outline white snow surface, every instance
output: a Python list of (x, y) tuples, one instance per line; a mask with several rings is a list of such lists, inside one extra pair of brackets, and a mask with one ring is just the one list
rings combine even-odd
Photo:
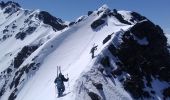
[[(94, 43), (98, 46), (98, 50), (95, 55), (98, 55), (106, 45), (102, 44), (103, 39), (113, 32), (115, 33), (121, 30), (121, 29), (125, 30), (129, 28), (129, 25), (124, 25), (114, 18), (106, 18), (106, 24), (108, 25), (103, 25), (100, 29), (92, 30), (91, 25), (92, 22), (100, 17), (102, 15), (97, 15), (97, 11), (90, 16), (78, 23), (61, 31), (56, 31), (58, 32), (53, 31), (51, 27), (42, 23), (42, 22), (36, 19), (36, 14), (39, 13), (39, 10), (32, 11), (28, 11), (28, 14), (24, 14), (25, 10), (22, 9), (15, 13), (10, 17), (6, 19), (5, 15), (2, 13), (0, 13), (0, 16), (4, 16), (1, 21), (1, 28), (2, 32), (6, 25), (11, 25), (14, 23), (18, 26), (14, 31), (13, 35), (9, 38), (4, 41), (0, 41), (0, 46), (1, 50), (0, 55), (0, 73), (9, 67), (13, 59), (21, 49), (26, 45), (30, 45), (43, 44), (27, 58), (24, 61), (18, 70), (26, 65), (31, 63), (33, 58), (37, 57), (35, 61), (41, 63), (39, 69), (34, 73), (27, 75), (23, 75), (22, 78), (27, 80), (20, 83), (18, 94), (15, 100), (74, 100), (75, 98), (75, 90), (74, 92), (76, 82), (80, 77), (84, 73), (90, 70), (94, 63), (95, 59), (92, 61), (90, 51)], [(57, 99), (57, 91), (55, 86), (54, 81), (57, 75), (56, 70), (57, 66), (61, 66), (62, 73), (65, 75), (68, 74), (69, 82), (65, 84), (66, 88), (65, 93), (69, 93), (65, 96)], [(16, 40), (15, 35), (19, 32), (20, 28), (25, 28), (28, 26), (23, 22), (31, 15), (35, 16), (31, 19), (37, 26), (35, 32), (29, 35), (23, 40)], [(12, 90), (7, 89), (5, 93), (1, 98), (3, 100), (7, 100)], [(103, 11), (108, 9), (106, 5), (98, 9)], [(17, 17), (12, 17), (16, 14), (18, 14)], [(83, 98), (80, 99), (83, 100)]]
[[(35, 73), (30, 73), (21, 77), (26, 80), (20, 83), (18, 94), (15, 100), (90, 100), (89, 96), (84, 92), (82, 93), (85, 97), (79, 95), (77, 89), (81, 84), (80, 82), (86, 80), (81, 76), (86, 75), (92, 75), (91, 79), (97, 82), (102, 82), (104, 90), (105, 95), (106, 95), (104, 100), (121, 100), (132, 100), (131, 96), (121, 87), (123, 87), (117, 79), (114, 80), (106, 79), (100, 74), (96, 72), (95, 67), (99, 66), (98, 64), (96, 65), (97, 60), (101, 57), (103, 52), (104, 54), (111, 55), (105, 48), (112, 41), (115, 46), (119, 46), (122, 41), (120, 39), (122, 35), (121, 31), (129, 29), (133, 25), (126, 25), (121, 23), (114, 17), (107, 17), (105, 20), (107, 25), (103, 25), (100, 29), (94, 30), (91, 27), (92, 22), (99, 18), (103, 12), (99, 16), (96, 11), (89, 16), (79, 17), (84, 19), (72, 26), (66, 28), (60, 31), (54, 31), (51, 26), (45, 24), (39, 20), (35, 17), (39, 10), (31, 11), (30, 10), (28, 14), (24, 14), (23, 8), (8, 18), (0, 10), (0, 37), (2, 36), (2, 32), (5, 26), (9, 25), (10, 28), (13, 23), (17, 24), (17, 28), (13, 30), (15, 32), (8, 32), (8, 34), (12, 34), (12, 36), (4, 41), (0, 41), (0, 73), (9, 67), (13, 59), (22, 48), (27, 45), (34, 45), (41, 44), (39, 48), (35, 51), (27, 58), (24, 61), (20, 66), (18, 70), (22, 68), (26, 65), (31, 63), (33, 58), (36, 58), (34, 62), (40, 63), (40, 67), (36, 71)], [(65, 77), (68, 73), (69, 81), (65, 83), (66, 89), (63, 97), (57, 98), (57, 91), (55, 86), (54, 81), (57, 75), (57, 66), (61, 66), (61, 70)], [(23, 22), (31, 15), (35, 16), (30, 19), (35, 22), (33, 25), (37, 27), (35, 31), (31, 34), (30, 34), (23, 40), (16, 39), (15, 36), (20, 30), (20, 28), (24, 28), (29, 27)], [(98, 45), (98, 49), (96, 53), (95, 52), (96, 57), (95, 59), (91, 59), (90, 51), (94, 43)], [(9, 96), (13, 89), (11, 90), (8, 88), (4, 95), (1, 98), (1, 100), (7, 100)], [(119, 11), (128, 21), (131, 17), (128, 11)], [(114, 32), (111, 40), (107, 43), (103, 45), (102, 42), (106, 37)], [(92, 83), (85, 83), (84, 87), (85, 86), (97, 93), (98, 91), (91, 86)], [(103, 11), (108, 9), (107, 5), (105, 5), (97, 10)], [(140, 43), (145, 45), (147, 40), (143, 39), (138, 41)], [(4, 80), (0, 78), (0, 87), (4, 82)], [(104, 93), (100, 92), (100, 96), (104, 97)], [(116, 65), (113, 61), (111, 65)]]
[[(108, 26), (103, 26), (103, 28), (99, 31), (93, 31), (90, 26), (93, 21), (97, 16), (92, 16), (68, 29), (64, 31), (58, 35), (55, 36), (46, 43), (43, 45), (44, 51), (42, 49), (39, 53), (39, 55), (46, 55), (48, 52), (48, 56), (44, 56), (43, 64), (39, 67), (41, 68), (36, 72), (34, 76), (30, 78), (18, 95), (16, 99), (17, 100), (56, 100), (56, 89), (54, 83), (54, 81), (56, 77), (56, 66), (61, 66), (62, 72), (64, 75), (68, 74), (69, 78), (69, 83), (68, 83), (64, 84), (66, 85), (66, 89), (65, 93), (70, 93), (65, 96), (57, 99), (58, 100), (73, 100), (75, 99), (74, 88), (76, 81), (80, 76), (82, 72), (88, 71), (93, 65), (91, 57), (90, 50), (94, 43), (98, 45), (100, 49), (101, 46), (102, 48), (102, 41), (108, 34), (119, 31), (121, 28), (126, 29), (130, 27), (131, 26), (126, 26), (122, 27), (118, 26), (115, 26), (114, 23), (108, 22)], [(48, 48), (49, 44), (51, 44), (54, 46), (53, 50), (49, 51), (44, 49)]]

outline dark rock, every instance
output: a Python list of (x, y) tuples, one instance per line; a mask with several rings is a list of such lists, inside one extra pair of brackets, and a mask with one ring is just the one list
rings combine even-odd
[(9, 1), (5, 3), (3, 2), (0, 3), (2, 9), (4, 9), (5, 7), (4, 13), (13, 14), (13, 13), (18, 11), (20, 9), (20, 5), (18, 3), (11, 1)]
[(164, 100), (167, 100), (165, 99), (169, 100), (167, 98), (170, 98), (170, 87), (169, 87), (163, 90), (163, 92)]
[(28, 73), (29, 73), (29, 70), (31, 70), (27, 67), (30, 65), (28, 64), (24, 66), (25, 68), (25, 72)]
[(51, 15), (47, 12), (43, 11), (41, 11), (38, 16), (38, 18), (44, 22), (44, 23), (49, 25), (53, 27), (54, 29), (61, 30), (65, 28), (66, 27), (68, 26), (66, 25), (64, 25), (62, 20)]
[(152, 94), (155, 94), (155, 91), (151, 91)]
[(102, 58), (100, 63), (105, 67), (110, 67), (110, 61), (108, 56), (107, 56), (103, 58)]
[(95, 93), (93, 92), (88, 92), (88, 94), (91, 98), (91, 100), (101, 100), (101, 97)]
[(1, 1), (0, 4), (0, 6), (2, 9), (7, 6), (11, 5), (13, 7), (21, 7), (18, 3), (11, 1), (6, 2), (6, 3), (3, 1)]
[(4, 94), (5, 90), (5, 88), (6, 84), (4, 84), (1, 89), (0, 92), (0, 97)]
[(76, 23), (74, 22), (70, 22), (69, 25), (70, 26), (74, 25)]
[(97, 88), (95, 89), (102, 90), (103, 90), (103, 85), (100, 83), (94, 83), (93, 81), (93, 85)]
[(16, 93), (18, 90), (19, 89), (15, 89), (10, 95), (8, 99), (9, 100), (15, 100), (16, 96), (17, 97)]
[(25, 18), (24, 23), (28, 23), (30, 21), (29, 17), (28, 19), (26, 19)]
[(105, 22), (105, 20), (101, 19), (97, 19), (99, 20), (95, 20), (91, 25), (91, 28), (94, 29), (95, 29), (100, 26), (104, 24)]
[(103, 14), (101, 17), (102, 19), (107, 18), (107, 14)]
[(105, 44), (107, 42), (111, 39), (111, 35), (109, 35), (103, 40), (103, 44)]
[(122, 74), (123, 70), (119, 67), (117, 69), (111, 72), (114, 77), (116, 75), (119, 76)]
[(76, 23), (80, 22), (85, 18), (83, 17), (79, 19), (78, 20)]
[(101, 65), (98, 69), (102, 74), (104, 72), (104, 68), (102, 68)]
[(113, 13), (115, 14), (119, 14), (118, 13), (116, 9), (113, 9)]
[(7, 33), (9, 30), (8, 29), (4, 29), (3, 32), (3, 34)]
[(104, 11), (98, 11), (97, 14), (98, 15)]
[(108, 15), (110, 17), (116, 15), (112, 12), (109, 12)]
[(14, 59), (14, 68), (18, 68), (28, 56), (32, 54), (38, 47), (39, 46), (27, 46), (23, 47), (23, 48)]
[(12, 5), (14, 8), (14, 6), (21, 7), (18, 3), (12, 1), (8, 1), (8, 3), (7, 1), (5, 5), (7, 6), (8, 5)]
[(129, 20), (133, 22), (137, 21), (138, 22), (143, 20), (147, 18), (135, 12), (132, 12), (131, 15), (133, 16), (132, 19)]
[(12, 69), (11, 68), (7, 68), (7, 72), (9, 75), (12, 71)]
[(119, 61), (118, 62), (117, 60), (116, 65), (121, 68), (123, 67), (123, 63)]
[[(30, 70), (34, 70), (37, 68), (33, 65), (35, 65), (35, 63), (30, 63), (32, 64), (29, 64), (23, 67), (15, 73), (15, 75), (13, 79), (13, 80), (10, 85), (10, 89), (14, 88), (13, 87), (17, 88), (17, 87), (21, 82), (25, 80), (26, 79), (20, 80), (23, 78), (21, 78), (24, 74), (25, 73), (29, 73)], [(38, 65), (37, 67), (39, 67)]]
[(37, 68), (33, 66), (36, 64), (34, 63), (32, 63), (28, 65), (27, 64), (25, 72), (27, 73), (31, 70), (35, 70)]
[(146, 98), (151, 98), (151, 94), (150, 96), (149, 92), (145, 91), (143, 93), (143, 97)]
[(0, 7), (3, 8), (5, 7), (5, 2), (3, 1), (0, 2)]
[(21, 39), (22, 40), (28, 35), (32, 34), (36, 29), (36, 27), (32, 27), (30, 26), (27, 28), (28, 29), (22, 32), (17, 33), (15, 36), (16, 39)]
[(15, 89), (19, 84), (20, 80), (23, 74), (24, 73), (20, 73), (19, 76), (18, 75), (14, 82), (15, 86)]
[(111, 54), (116, 56), (117, 55), (117, 51), (118, 51), (114, 45), (112, 44), (111, 43), (108, 47), (108, 49), (111, 53)]
[(13, 87), (17, 88), (18, 84), (19, 86), (20, 80), (21, 78), (24, 73), (25, 69), (25, 68), (24, 66), (21, 70), (17, 71), (18, 75), (16, 76), (14, 76), (13, 80), (10, 85), (10, 89), (14, 88)]
[(7, 35), (3, 35), (2, 39), (5, 41), (7, 39), (13, 35), (9, 35), (5, 34)]
[(128, 25), (131, 25), (131, 23), (125, 20), (124, 19), (121, 14), (118, 13), (114, 15), (120, 22)]
[(17, 26), (14, 24), (13, 23), (12, 29), (15, 29)]
[(4, 12), (4, 13), (8, 13), (12, 12), (13, 8), (6, 8)]
[(88, 16), (90, 16), (93, 12), (94, 11), (88, 11)]
[(22, 40), (26, 37), (26, 33), (24, 32), (20, 32), (16, 34), (15, 37), (17, 39), (21, 39)]
[[(113, 44), (109, 44), (108, 49), (112, 55), (118, 57), (121, 63), (116, 63), (118, 67), (118, 68), (111, 73), (114, 75), (119, 75), (117, 76), (123, 75), (122, 72), (128, 73), (130, 77), (125, 77), (129, 79), (123, 80), (123, 81), (125, 90), (129, 91), (134, 98), (137, 99), (152, 98), (151, 94), (150, 96), (150, 91), (145, 90), (145, 86), (151, 88), (152, 88), (152, 77), (161, 81), (163, 81), (170, 82), (170, 56), (169, 52), (167, 48), (167, 40), (165, 36), (164, 35), (163, 31), (159, 26), (155, 25), (151, 22), (149, 20), (145, 20), (147, 21), (140, 22), (135, 25), (130, 29), (124, 33), (122, 37), (122, 41), (123, 41), (117, 49)], [(140, 45), (134, 38), (134, 36), (138, 38), (139, 39), (147, 38), (147, 40), (149, 44), (147, 45)], [(164, 92), (164, 94), (169, 94), (166, 92)], [(104, 65), (108, 65), (106, 64), (101, 64)], [(153, 91), (152, 94), (154, 93)]]
[(143, 90), (144, 85), (142, 80), (138, 79), (136, 79), (132, 78), (134, 79), (129, 79), (125, 81), (123, 85), (125, 89), (126, 90), (130, 92), (135, 99), (137, 99), (141, 98), (142, 99), (144, 95), (142, 94), (146, 91)]
[(25, 32), (25, 33), (29, 34), (33, 33), (36, 29), (36, 27), (33, 27), (29, 26)]

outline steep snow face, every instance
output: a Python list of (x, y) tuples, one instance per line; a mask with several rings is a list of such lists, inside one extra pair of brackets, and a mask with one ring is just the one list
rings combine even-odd
[(165, 99), (165, 100), (170, 98), (169, 94), (170, 88), (169, 81), (170, 83), (170, 77), (168, 73), (170, 73), (170, 56), (167, 45), (167, 40), (162, 29), (157, 25), (155, 25), (151, 22), (146, 20), (137, 23), (126, 31), (122, 30), (116, 33), (108, 44), (96, 58), (92, 68), (87, 72), (82, 74), (78, 80), (75, 89), (77, 97), (76, 100), (79, 100), (79, 98), (85, 98), (85, 100), (93, 100), (95, 97), (98, 100), (111, 100), (116, 99), (126, 100), (139, 99), (160, 100)]
[[(148, 20), (135, 12), (111, 10), (105, 5), (96, 10), (91, 12), (87, 15), (80, 17), (74, 22), (69, 23), (69, 27), (64, 21), (49, 14), (48, 12), (37, 10), (32, 11), (23, 9), (17, 6), (18, 9), (10, 10), (13, 13), (4, 13), (7, 3), (1, 2), (0, 7), (0, 27), (0, 75), (0, 100), (57, 100), (93, 100), (93, 97), (106, 100), (112, 100), (112, 98), (119, 99), (130, 100), (134, 98), (123, 88), (123, 85), (120, 80), (131, 76), (128, 72), (124, 71), (122, 75), (118, 78), (112, 75), (110, 72), (118, 68), (117, 62), (122, 61), (118, 57), (114, 56), (114, 52), (109, 52), (118, 49), (124, 42), (123, 38), (126, 31), (127, 31), (137, 23), (141, 23)], [(56, 66), (61, 66), (61, 70), (64, 75), (68, 74), (69, 82), (65, 84), (66, 87), (65, 96), (57, 99), (57, 91), (54, 82), (57, 75)], [(137, 35), (132, 36), (139, 45), (146, 46), (150, 43), (147, 37), (138, 37), (138, 32)], [(98, 45), (98, 49), (95, 53), (96, 58), (92, 59), (91, 56), (90, 51), (94, 44)], [(164, 84), (155, 80), (152, 84), (154, 88), (156, 84)], [(103, 68), (105, 65), (113, 67)], [(111, 59), (109, 63), (111, 65), (108, 65), (108, 59)], [(116, 48), (112, 48), (114, 44)], [(17, 3), (12, 3), (12, 5)]]
[[(17, 95), (21, 88), (25, 85), (22, 84), (25, 83), (27, 75), (32, 75), (29, 73), (33, 73), (38, 69), (32, 66), (36, 63), (33, 63), (32, 59), (37, 55), (32, 53), (39, 49), (44, 43), (48, 41), (55, 36), (60, 34), (62, 32), (58, 30), (64, 30), (64, 27), (66, 30), (66, 26), (62, 20), (60, 19), (55, 18), (48, 13), (43, 15), (42, 15), (41, 11), (37, 10), (32, 11), (23, 9), (17, 3), (10, 1), (5, 3), (3, 2), (0, 3), (0, 50), (1, 48), (0, 55), (0, 96), (1, 100), (7, 100), (7, 99), (11, 100), (15, 99), (15, 95)], [(26, 61), (27, 66), (23, 67), (23, 65)], [(37, 62), (36, 66), (39, 67), (39, 65)], [(51, 23), (48, 21), (52, 21)], [(49, 20), (47, 21), (44, 20)]]
[(115, 33), (121, 29), (125, 30), (132, 26), (130, 25), (125, 25), (119, 22), (113, 18), (105, 18), (105, 24), (98, 26), (98, 28), (94, 30), (91, 28), (91, 24), (96, 20), (100, 18), (101, 18), (102, 15), (98, 15), (97, 12), (92, 14), (92, 15), (72, 26), (67, 30), (63, 31), (60, 35), (56, 36), (42, 46), (43, 49), (39, 51), (35, 60), (37, 63), (41, 63), (39, 70), (36, 73), (25, 85), (19, 93), (17, 97), (15, 98), (18, 100), (37, 100), (41, 99), (45, 100), (46, 99), (55, 100), (56, 98), (56, 89), (54, 84), (54, 80), (56, 77), (56, 66), (60, 65), (63, 73), (63, 74), (67, 74), (68, 72), (69, 78), (69, 84), (70, 85), (66, 84), (66, 90), (65, 92), (67, 95), (59, 99), (70, 100), (74, 100), (75, 98), (74, 86), (76, 81), (80, 76), (82, 72), (89, 70), (93, 64), (93, 60), (91, 58), (90, 50), (94, 43), (100, 47), (99, 51), (98, 52), (104, 47), (102, 43), (103, 39), (109, 35), (110, 34)]

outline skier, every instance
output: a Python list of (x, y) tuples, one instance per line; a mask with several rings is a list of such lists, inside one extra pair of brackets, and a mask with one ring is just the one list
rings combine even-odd
[(92, 48), (90, 53), (92, 53), (92, 60), (94, 57), (94, 53), (96, 49), (97, 51), (97, 47), (98, 45), (95, 46), (95, 43)]
[(65, 78), (64, 75), (62, 75), (61, 71), (55, 80), (54, 83), (56, 84), (58, 92), (58, 97), (61, 97), (62, 96), (64, 91), (65, 91), (65, 87), (64, 82), (66, 82), (70, 79), (69, 78)]

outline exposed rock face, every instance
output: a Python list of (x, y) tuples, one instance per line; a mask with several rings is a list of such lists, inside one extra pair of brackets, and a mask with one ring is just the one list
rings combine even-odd
[(133, 16), (130, 21), (134, 22), (136, 21), (139, 22), (137, 21), (141, 21), (147, 18), (141, 15), (136, 12), (131, 12), (132, 17)]
[[(80, 92), (79, 96), (84, 95), (88, 95), (92, 100), (95, 99), (90, 97), (93, 95), (99, 99), (99, 98), (103, 99), (104, 98), (108, 100), (113, 100), (111, 99), (105, 98), (101, 91), (104, 91), (104, 94), (109, 94), (105, 90), (110, 84), (106, 83), (109, 79), (113, 81), (112, 88), (117, 87), (117, 83), (115, 80), (119, 80), (125, 90), (129, 92), (133, 99), (150, 99), (152, 100), (157, 99), (156, 95), (165, 100), (169, 98), (169, 92), (170, 84), (169, 86), (170, 78), (170, 56), (167, 45), (167, 39), (164, 34), (162, 29), (157, 25), (153, 24), (152, 22), (137, 14), (133, 16), (135, 16), (139, 22), (137, 23), (127, 31), (120, 31), (118, 37), (114, 37), (119, 39), (116, 40), (121, 40), (118, 45), (114, 38), (108, 46), (103, 52), (103, 54), (99, 55), (98, 60), (95, 62), (94, 69), (92, 69), (88, 72), (84, 74), (78, 83), (78, 89), (85, 89), (85, 92)], [(130, 99), (127, 95), (124, 100), (128, 100)], [(109, 55), (106, 51), (109, 51), (112, 56)], [(159, 86), (159, 90), (155, 89)], [(143, 21), (139, 21), (139, 20), (145, 19)], [(115, 96), (115, 93), (111, 95)], [(94, 75), (91, 73), (95, 73)], [(114, 66), (113, 61), (115, 64)], [(93, 83), (98, 83), (96, 84)]]
[[(111, 10), (107, 8), (101, 10), (100, 8), (97, 13), (99, 16), (100, 14), (100, 18), (99, 18), (92, 23), (91, 25), (92, 29), (97, 29), (95, 28), (100, 27), (106, 23), (106, 18), (110, 17), (114, 17), (120, 22), (123, 24), (128, 25), (132, 25), (136, 23), (146, 19), (147, 18), (135, 12), (129, 12), (130, 19), (128, 20), (126, 20), (126, 16), (124, 16), (115, 9)], [(91, 11), (90, 14), (87, 15), (93, 14), (92, 13)]]
[[(30, 76), (34, 76), (43, 62), (48, 64), (47, 60), (56, 65), (60, 62), (70, 61), (69, 74), (74, 74), (75, 69), (82, 72), (88, 70), (89, 71), (82, 74), (78, 74), (76, 79), (77, 84), (75, 90), (76, 100), (80, 100), (81, 97), (85, 100), (112, 100), (116, 98), (125, 100), (138, 99), (155, 99), (157, 96), (165, 100), (170, 98), (170, 55), (168, 49), (167, 40), (162, 30), (159, 26), (154, 24), (143, 16), (135, 12), (111, 10), (105, 5), (96, 11), (89, 11), (87, 16), (81, 16), (74, 22), (69, 23), (69, 27), (63, 31), (59, 31), (65, 29), (68, 25), (64, 21), (51, 15), (47, 12), (37, 10), (33, 11), (21, 9), (19, 4), (10, 1), (5, 3), (1, 1), (0, 6), (1, 13), (3, 18), (0, 21), (2, 27), (0, 31), (0, 43), (2, 43), (1, 49), (3, 49), (0, 58), (0, 62), (5, 62), (0, 73), (0, 100), (4, 97), (9, 100), (14, 100), (18, 97), (20, 97), (19, 93), (21, 93), (22, 89), (30, 79)], [(103, 46), (97, 50), (102, 48), (101, 52), (93, 59), (87, 58), (81, 62), (80, 66), (76, 67), (77, 58), (80, 58), (89, 53), (86, 48), (90, 48), (91, 41), (96, 41)], [(53, 72), (51, 76), (44, 78), (44, 84), (48, 78), (56, 77), (56, 72), (54, 72), (53, 68), (46, 66), (50, 69), (44, 75), (48, 75), (50, 71)], [(78, 68), (88, 60), (87, 69), (84, 68), (80, 71)], [(78, 43), (81, 43), (84, 45), (84, 53), (79, 49), (82, 45)], [(17, 42), (10, 48), (7, 39), (10, 43)], [(66, 59), (68, 54), (72, 55), (68, 57), (70, 60)], [(48, 90), (50, 90), (52, 86), (47, 86)], [(29, 91), (32, 95), (33, 89)], [(105, 33), (108, 29), (110, 33)], [(85, 44), (87, 39), (87, 47)], [(79, 75), (82, 75), (79, 80)], [(72, 81), (75, 85), (75, 80)], [(8, 46), (6, 48), (6, 41)], [(79, 53), (73, 53), (75, 52), (79, 51)], [(44, 71), (41, 70), (43, 75)], [(10, 18), (11, 22), (8, 22)], [(47, 56), (49, 55), (55, 55), (53, 56)], [(2, 47), (5, 46), (5, 49)], [(73, 51), (71, 54), (70, 51)], [(95, 33), (99, 32), (99, 34)]]
[(1, 1), (0, 4), (1, 9), (4, 9), (4, 13), (12, 14), (19, 10), (21, 6), (17, 3), (12, 1), (9, 1), (5, 3), (6, 2)]
[[(1, 26), (0, 33), (0, 44), (2, 45), (6, 44), (5, 45), (9, 51), (5, 49), (1, 46), (1, 54), (2, 54), (0, 58), (1, 62), (5, 57), (9, 58), (6, 60), (8, 60), (7, 64), (1, 64), (0, 68), (4, 68), (5, 69), (1, 69), (0, 76), (0, 99), (4, 98), (2, 96), (9, 91), (9, 96), (5, 97), (9, 100), (15, 100), (19, 92), (23, 86), (26, 82), (28, 77), (33, 74), (37, 71), (40, 65), (40, 62), (36, 61), (35, 61), (37, 56), (29, 62), (24, 65), (22, 65), (40, 46), (41, 45), (47, 40), (51, 38), (47, 36), (51, 33), (50, 32), (54, 33), (67, 27), (67, 25), (62, 20), (51, 15), (48, 12), (36, 10), (28, 10), (22, 9), (20, 5), (18, 3), (11, 1), (5, 2), (1, 1), (3, 2), (0, 2), (0, 12), (1, 18), (0, 22)], [(17, 40), (18, 45), (12, 49), (11, 48), (13, 47), (8, 47), (6, 43), (8, 40), (12, 40), (11, 44), (15, 44)], [(30, 36), (32, 35), (33, 37)]]
[[(123, 81), (124, 87), (125, 89), (131, 93), (133, 97), (137, 99), (142, 98), (152, 98), (152, 93), (151, 92), (146, 90), (146, 88), (152, 88), (152, 81), (157, 79), (161, 81), (170, 82), (170, 56), (169, 52), (167, 48), (167, 40), (161, 28), (158, 26), (149, 21), (145, 21), (138, 23), (131, 28), (130, 30), (125, 32), (122, 38), (123, 42), (120, 46), (119, 48), (115, 48), (114, 45), (110, 45), (109, 48), (113, 55), (119, 58), (122, 64), (118, 64), (118, 66), (117, 71), (113, 72), (116, 75), (122, 75), (121, 73), (125, 72), (129, 74), (131, 76), (127, 78), (127, 79)], [(147, 45), (143, 45), (137, 42), (139, 41), (139, 40), (145, 38), (148, 43)], [(134, 38), (138, 38), (138, 40), (137, 40)], [(119, 72), (119, 74), (117, 73), (115, 72)]]
[(21, 39), (22, 40), (28, 35), (32, 34), (36, 29), (36, 27), (30, 27), (32, 26), (28, 27), (25, 31), (19, 32), (15, 35), (16, 40), (17, 39)]
[(11, 1), (6, 2), (6, 3), (2, 1), (0, 3), (1, 8), (3, 8), (10, 5), (13, 7), (21, 7), (18, 3)]
[(39, 19), (43, 21), (44, 23), (49, 25), (53, 27), (54, 29), (61, 30), (65, 28), (66, 27), (68, 26), (66, 25), (64, 25), (62, 20), (51, 15), (47, 12), (43, 11), (41, 11), (39, 15), (38, 14)]
[(27, 46), (23, 47), (23, 48), (14, 59), (14, 68), (18, 68), (28, 56), (29, 56), (39, 47), (37, 46)]
[(105, 22), (105, 20), (101, 19), (97, 19), (99, 20), (95, 20), (91, 25), (92, 29), (95, 29), (100, 26), (104, 24)]

